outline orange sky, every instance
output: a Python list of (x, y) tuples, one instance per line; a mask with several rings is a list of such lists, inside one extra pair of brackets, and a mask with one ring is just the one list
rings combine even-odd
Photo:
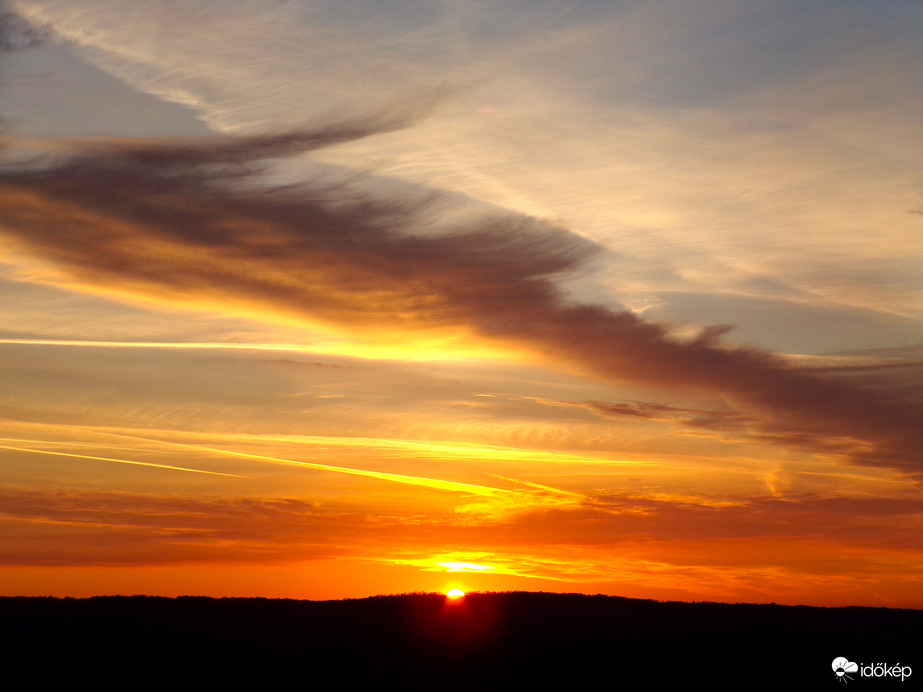
[(542, 12), (519, 0), (491, 6), (454, 0), (414, 15), (365, 4), (357, 15), (313, 2), (202, 3), (181, 18), (170, 3), (14, 1), (5, 20), (0, 109), (5, 121), (0, 191), (0, 595), (179, 594), (327, 598), (445, 589), (575, 591), (661, 599), (922, 607), (923, 336), (918, 95), (920, 7), (876, 13), (872, 3), (819, 3), (817, 12), (745, 0), (714, 1), (713, 15), (688, 14), (676, 3), (547, 3)]

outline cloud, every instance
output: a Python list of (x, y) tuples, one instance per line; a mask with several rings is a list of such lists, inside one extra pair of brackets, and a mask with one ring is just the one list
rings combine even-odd
[(0, 53), (10, 53), (22, 51), (37, 47), (46, 41), (52, 33), (50, 27), (46, 25), (38, 26), (31, 25), (16, 13), (5, 9), (4, 4), (0, 2)]
[(726, 430), (735, 427), (742, 427), (743, 423), (753, 421), (736, 413), (727, 411), (713, 411), (678, 407), (666, 404), (649, 402), (624, 402), (614, 403), (592, 402), (550, 402), (554, 405), (566, 405), (583, 407), (603, 417), (619, 417), (628, 416), (663, 422), (679, 422), (686, 425), (709, 429)]
[(2, 551), (3, 564), (88, 565), (125, 564), (163, 564), (230, 560), (242, 562), (327, 557), (343, 552), (335, 546), (337, 541), (361, 539), (361, 533), (373, 530), (362, 517), (322, 512), (313, 504), (291, 499), (232, 499), (208, 500), (131, 493), (72, 490), (51, 491), (3, 485), (0, 489), (0, 516), (9, 524), (8, 539)]
[(496, 502), (465, 506), (453, 512), (440, 507), (434, 515), (423, 510), (397, 515), (385, 509), (347, 509), (341, 504), (308, 502), (291, 498), (202, 498), (164, 494), (68, 489), (53, 490), (0, 484), (0, 519), (8, 525), (0, 555), (2, 565), (42, 565), (168, 564), (217, 561), (266, 562), (324, 558), (369, 552), (380, 554), (383, 545), (429, 543), (440, 544), (450, 534), (469, 537), (516, 519), (521, 515), (576, 506), (576, 497), (569, 502), (556, 498), (554, 489), (507, 491), (508, 500), (497, 491)]
[[(779, 412), (761, 411), (751, 407), (749, 413), (743, 413), (736, 409), (747, 409), (748, 398), (742, 397), (741, 406), (727, 410), (712, 410), (679, 407), (658, 402), (610, 402), (588, 401), (580, 402), (531, 399), (548, 406), (581, 408), (607, 419), (633, 418), (679, 426), (739, 441), (743, 439), (803, 449), (810, 452), (844, 457), (873, 466), (880, 465), (902, 468), (902, 463), (897, 456), (891, 458), (892, 463), (874, 458), (888, 450), (887, 444), (868, 443), (874, 437), (871, 428), (876, 425), (883, 428), (880, 421), (870, 421), (867, 435), (832, 430), (827, 434), (817, 434), (816, 429), (824, 423), (818, 420), (825, 412), (821, 411), (799, 422)], [(882, 384), (887, 384), (889, 395), (896, 402), (901, 399), (902, 393), (911, 395), (914, 389), (882, 377), (875, 380), (866, 377), (863, 385), (845, 385), (843, 391), (850, 392), (864, 388), (870, 391), (877, 383), (879, 391)], [(836, 368), (823, 368), (822, 371), (849, 372), (855, 369), (866, 370), (870, 368), (844, 366)], [(869, 366), (874, 370), (883, 369), (887, 371), (899, 366)], [(791, 377), (808, 374), (791, 369)], [(822, 388), (831, 384), (826, 380), (817, 384)], [(908, 368), (919, 368), (918, 364), (902, 364)], [(877, 413), (876, 405), (872, 404), (869, 411)], [(907, 430), (912, 435), (912, 426), (908, 420)], [(808, 386), (796, 379), (795, 385)], [(858, 409), (862, 405), (858, 401), (854, 403)], [(912, 454), (903, 461), (912, 459)]]
[[(72, 156), (49, 163), (0, 171), (0, 213), (3, 234), (94, 290), (184, 306), (211, 307), (229, 314), (321, 324), (366, 342), (406, 343), (435, 336), (482, 341), (528, 353), (556, 366), (606, 380), (719, 394), (761, 434), (774, 442), (837, 452), (859, 463), (889, 467), (917, 475), (923, 472), (923, 403), (919, 391), (870, 378), (860, 383), (804, 369), (758, 349), (725, 346), (719, 341), (726, 327), (707, 327), (698, 338), (678, 339), (668, 328), (624, 311), (569, 302), (554, 281), (603, 251), (589, 241), (547, 222), (485, 206), (481, 212), (456, 213), (455, 199), (423, 188), (384, 186), (370, 176), (320, 177), (297, 185), (273, 185), (258, 176), (262, 160), (312, 150), (389, 130), (411, 121), (430, 104), (424, 100), (411, 108), (360, 121), (287, 135), (174, 143), (108, 141), (83, 144)], [(636, 407), (611, 413), (653, 416), (658, 411)]]

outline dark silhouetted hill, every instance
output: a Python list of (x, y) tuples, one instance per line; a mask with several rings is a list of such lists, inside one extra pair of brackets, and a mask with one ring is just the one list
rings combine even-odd
[[(105, 688), (159, 685), (215, 684), (260, 688), (270, 685), (297, 685), (303, 689), (508, 690), (534, 685), (567, 689), (660, 689), (667, 683), (689, 684), (703, 682), (721, 689), (768, 688), (783, 682), (805, 690), (837, 683), (830, 662), (839, 655), (854, 661), (910, 665), (915, 672), (902, 689), (911, 689), (923, 681), (923, 611), (876, 608), (828, 608), (700, 603), (666, 603), (613, 597), (517, 592), (494, 594), (470, 594), (456, 603), (434, 593), (338, 601), (133, 597), (101, 597), (85, 599), (0, 598), (0, 641), (7, 671), (24, 670), (28, 684), (87, 681)], [(902, 683), (897, 679), (862, 680), (879, 687)]]

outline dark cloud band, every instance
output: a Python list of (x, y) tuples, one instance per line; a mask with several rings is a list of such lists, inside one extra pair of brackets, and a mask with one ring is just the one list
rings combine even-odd
[(368, 338), (394, 338), (434, 329), (462, 329), (483, 338), (526, 347), (560, 363), (609, 380), (721, 393), (741, 409), (741, 419), (775, 442), (829, 451), (831, 444), (857, 462), (894, 468), (916, 475), (923, 471), (923, 404), (919, 393), (871, 379), (861, 384), (795, 368), (782, 359), (757, 349), (724, 347), (719, 341), (725, 327), (706, 329), (698, 339), (679, 340), (665, 327), (626, 312), (567, 302), (554, 280), (601, 250), (572, 233), (539, 220), (494, 209), (440, 226), (439, 205), (449, 203), (437, 193), (417, 190), (383, 196), (351, 183), (307, 182), (294, 187), (273, 187), (249, 181), (263, 159), (316, 149), (398, 127), (415, 117), (413, 109), (387, 117), (289, 135), (189, 143), (98, 143), (65, 160), (48, 165), (0, 172), (1, 232), (90, 285), (180, 303), (220, 304), (229, 311), (264, 312), (323, 322)]

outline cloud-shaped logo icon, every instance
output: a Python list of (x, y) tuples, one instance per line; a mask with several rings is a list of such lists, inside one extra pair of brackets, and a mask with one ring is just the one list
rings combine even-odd
[(853, 673), (858, 672), (858, 666), (855, 662), (851, 662), (847, 659), (843, 657), (836, 657), (832, 663), (832, 668), (839, 680), (845, 682), (852, 678), (846, 673)]

